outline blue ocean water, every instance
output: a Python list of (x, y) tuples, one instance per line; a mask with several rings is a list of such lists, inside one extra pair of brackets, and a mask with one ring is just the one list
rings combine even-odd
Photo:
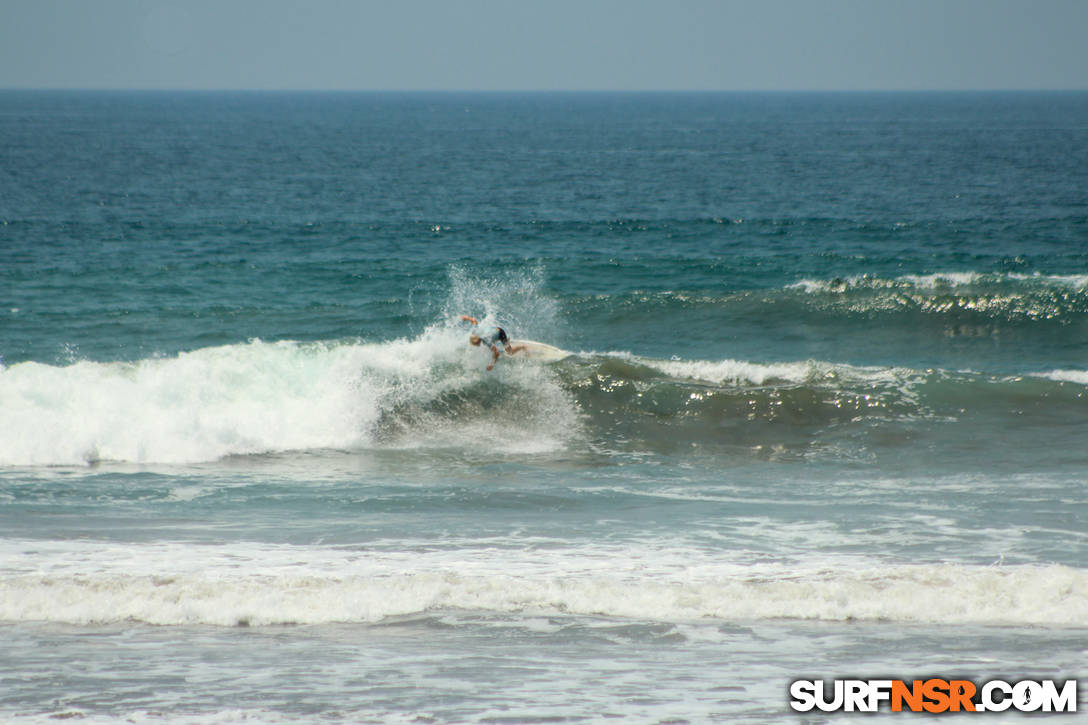
[[(13, 721), (206, 722), (802, 722), (788, 709), (788, 682), (801, 677), (1074, 678), (1088, 669), (1088, 93), (800, 94), (421, 94), (0, 92), (0, 663), (0, 718)], [(569, 353), (555, 362), (499, 357), (469, 346), (465, 314)]]

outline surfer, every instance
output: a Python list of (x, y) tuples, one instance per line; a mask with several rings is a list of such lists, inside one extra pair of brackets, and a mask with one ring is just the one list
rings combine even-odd
[[(492, 370), (499, 357), (499, 344), (506, 353), (511, 355), (526, 349), (525, 346), (513, 346), (506, 332), (500, 327), (495, 326), (493, 334), (489, 336), (481, 336), (475, 333), (471, 334), (469, 340), (470, 344), (474, 346), (487, 345), (491, 349), (492, 359), (486, 370)], [(462, 315), (461, 320), (470, 322), (474, 325), (479, 324), (476, 319), (467, 315)]]

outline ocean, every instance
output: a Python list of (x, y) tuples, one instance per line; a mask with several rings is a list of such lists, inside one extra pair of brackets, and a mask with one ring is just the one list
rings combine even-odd
[[(798, 679), (963, 677), (974, 682), (1088, 678), (1088, 93), (223, 93), (2, 91), (0, 103), (0, 720), (13, 722), (266, 723), (828, 722), (839, 714), (791, 710), (790, 683)], [(491, 372), (462, 314), (569, 353), (547, 363), (503, 354)], [(1080, 680), (1079, 708), (1088, 711), (1088, 680)]]

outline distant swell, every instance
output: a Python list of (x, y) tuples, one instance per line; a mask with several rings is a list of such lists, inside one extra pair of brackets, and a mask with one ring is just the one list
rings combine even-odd
[(791, 287), (808, 295), (805, 304), (814, 308), (846, 314), (868, 314), (911, 312), (929, 315), (969, 318), (973, 317), (1009, 321), (1069, 320), (1088, 312), (1088, 275), (1041, 275), (952, 272), (886, 278), (869, 275), (818, 280), (802, 280)]
[[(637, 320), (649, 315), (676, 314), (691, 318), (727, 313), (739, 319), (785, 318), (821, 322), (878, 318), (890, 322), (903, 321), (905, 335), (918, 320), (968, 324), (980, 322), (1018, 326), (1042, 323), (1082, 324), (1088, 309), (1088, 275), (1052, 275), (963, 271), (917, 275), (885, 276), (877, 274), (802, 279), (781, 287), (727, 290), (715, 293), (704, 289), (638, 290), (615, 295), (584, 296), (575, 301), (578, 315), (607, 320)], [(695, 263), (674, 262), (676, 277), (691, 276)], [(706, 284), (711, 285), (717, 281), (712, 277)]]

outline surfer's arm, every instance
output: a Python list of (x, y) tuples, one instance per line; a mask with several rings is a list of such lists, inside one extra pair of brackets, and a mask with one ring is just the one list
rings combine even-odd
[(473, 317), (466, 315), (462, 315), (461, 318), (462, 321), (466, 321), (470, 322), (474, 325), (478, 325), (478, 321)]
[(491, 345), (492, 359), (491, 363), (487, 366), (486, 370), (492, 370), (499, 357), (499, 351), (497, 347), (493, 344)]

